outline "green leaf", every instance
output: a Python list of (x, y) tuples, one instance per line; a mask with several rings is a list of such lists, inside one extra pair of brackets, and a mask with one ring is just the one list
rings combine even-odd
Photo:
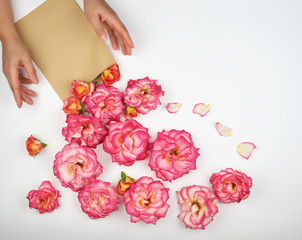
[(41, 142), (42, 149), (43, 148), (44, 148), (48, 145), (46, 144)]
[(122, 181), (124, 181), (125, 183), (127, 175), (122, 171), (121, 173), (121, 177)]
[(79, 111), (79, 114), (83, 114), (83, 110), (81, 108)]

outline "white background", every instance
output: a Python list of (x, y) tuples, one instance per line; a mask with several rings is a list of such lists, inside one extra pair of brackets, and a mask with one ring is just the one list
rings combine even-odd
[[(93, 220), (81, 211), (76, 193), (64, 187), (52, 172), (54, 156), (66, 143), (61, 135), (61, 130), (65, 123), (65, 116), (61, 109), (62, 103), (39, 70), (37, 69), (40, 85), (30, 87), (37, 91), (38, 95), (33, 106), (24, 105), (20, 111), (17, 107), (4, 75), (0, 73), (0, 108), (1, 112), (0, 139), (1, 164), (0, 171), (0, 239), (149, 239), (268, 239), (302, 239), (301, 173), (302, 125), (301, 66), (302, 60), (301, 1), (271, 1), (265, 0), (239, 1), (167, 1), (115, 0), (109, 2), (127, 26), (135, 44), (134, 56), (124, 57), (120, 51), (113, 53), (120, 66), (122, 78), (115, 86), (124, 91), (128, 79), (138, 79), (146, 76), (158, 80), (165, 92), (162, 103), (156, 110), (136, 119), (149, 129), (153, 140), (161, 129), (184, 129), (190, 132), (200, 153), (197, 163), (197, 169), (171, 183), (164, 183), (170, 190), (169, 209), (166, 218), (159, 220), (155, 226), (142, 223), (131, 223), (122, 203), (119, 210), (104, 219)], [(180, 212), (175, 192), (185, 186), (196, 184), (210, 187), (209, 179), (211, 174), (226, 168), (231, 167), (244, 172), (253, 179), (250, 197), (240, 203), (219, 204), (219, 212), (205, 230), (186, 229), (177, 216)], [(34, 209), (29, 209), (26, 197), (30, 190), (37, 189), (43, 180), (49, 180), (61, 193), (60, 208), (51, 213), (40, 214)], [(96, 151), (104, 170), (99, 179), (117, 184), (121, 170), (135, 178), (145, 175), (156, 177), (147, 165), (147, 160), (138, 162), (130, 167), (121, 167), (116, 163), (112, 163), (108, 154), (99, 146)], [(49, 145), (36, 158), (28, 157), (24, 142), (31, 133)], [(13, 1), (13, 7), (17, 21), (44, 1)], [(242, 141), (252, 141), (257, 147), (249, 160), (239, 157), (235, 148)], [(205, 118), (192, 114), (194, 103), (210, 103), (211, 110)], [(219, 136), (214, 127), (216, 120), (233, 129), (233, 136), (226, 138)], [(184, 103), (178, 114), (169, 114), (165, 109), (166, 103), (175, 101)], [(83, 1), (77, 1), (81, 6)]]

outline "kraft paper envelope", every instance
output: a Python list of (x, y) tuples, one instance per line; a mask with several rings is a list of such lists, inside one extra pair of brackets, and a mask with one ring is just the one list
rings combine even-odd
[(72, 80), (81, 80), (89, 82), (96, 78), (107, 68), (114, 64), (115, 60), (106, 46), (99, 38), (85, 16), (81, 9), (74, 0), (48, 0), (16, 23), (16, 27), (22, 39), (29, 50), (34, 61), (61, 99), (64, 100), (70, 96), (70, 89)]

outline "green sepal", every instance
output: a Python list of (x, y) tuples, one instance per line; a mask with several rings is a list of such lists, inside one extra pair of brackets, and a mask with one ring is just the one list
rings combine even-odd
[(77, 111), (79, 111), (79, 114), (83, 114), (83, 110), (81, 109)]
[(41, 142), (42, 149), (43, 148), (44, 148), (48, 145), (46, 144)]
[(122, 181), (124, 181), (125, 183), (127, 175), (122, 171), (121, 173), (121, 177)]

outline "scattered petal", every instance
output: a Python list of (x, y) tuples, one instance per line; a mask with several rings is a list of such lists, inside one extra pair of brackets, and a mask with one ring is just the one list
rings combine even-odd
[(252, 152), (256, 147), (253, 143), (249, 142), (244, 142), (240, 143), (237, 147), (237, 151), (239, 155), (247, 159), (249, 159), (250, 156)]
[(199, 114), (202, 118), (203, 117), (210, 111), (210, 104), (204, 105), (206, 104), (200, 103), (197, 104), (196, 103), (193, 109), (193, 113), (195, 114)]
[(175, 103), (168, 103), (166, 107), (167, 111), (172, 114), (175, 113), (177, 113), (180, 109), (180, 108), (182, 105), (182, 103), (178, 103), (174, 102)]
[(218, 131), (219, 135), (223, 136), (227, 137), (225, 136), (230, 136), (232, 135), (231, 132), (232, 129), (225, 126), (218, 122), (216, 122), (216, 130)]

